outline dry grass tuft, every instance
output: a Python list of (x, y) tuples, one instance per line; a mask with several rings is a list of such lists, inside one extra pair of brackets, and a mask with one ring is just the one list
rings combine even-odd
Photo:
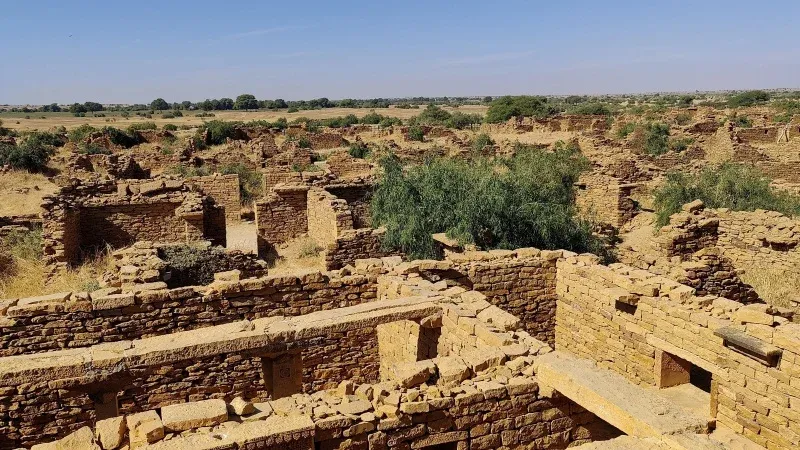
[(300, 237), (283, 245), (278, 249), (279, 257), (274, 264), (269, 270), (269, 275), (289, 274), (301, 271), (314, 270), (325, 271), (325, 255), (322, 247), (320, 247), (316, 241), (309, 237)]
[(765, 269), (751, 270), (746, 272), (740, 276), (743, 281), (753, 286), (760, 297), (770, 304), (781, 307), (792, 307), (792, 299), (796, 302), (800, 302), (800, 273), (796, 272), (784, 271), (772, 268), (763, 268)]
[(40, 205), (44, 195), (53, 193), (57, 190), (57, 186), (41, 174), (37, 174), (15, 170), (10, 172), (0, 175), (0, 216), (27, 214), (35, 214), (40, 212)]

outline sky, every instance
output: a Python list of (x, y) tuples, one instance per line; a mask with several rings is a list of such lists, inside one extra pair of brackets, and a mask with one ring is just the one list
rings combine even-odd
[(159, 96), (170, 102), (253, 94), (259, 99), (353, 98), (529, 94), (560, 95), (800, 87), (800, 0), (748, 1), (734, 0), (596, 1), (435, 1), (224, 1), (26, 1), (0, 0), (0, 104), (38, 104), (95, 101), (102, 103), (148, 103)]

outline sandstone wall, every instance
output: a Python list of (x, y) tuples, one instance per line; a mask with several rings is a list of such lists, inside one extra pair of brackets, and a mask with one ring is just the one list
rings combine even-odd
[(184, 331), (242, 320), (276, 316), (296, 316), (324, 310), (356, 305), (374, 300), (377, 292), (377, 273), (384, 269), (379, 266), (375, 269), (359, 271), (353, 275), (343, 276), (313, 272), (295, 276), (272, 276), (244, 280), (235, 283), (215, 284), (203, 288), (189, 287), (120, 294), (118, 290), (99, 291), (95, 294), (77, 293), (64, 293), (40, 297), (5, 301), (0, 304), (0, 356), (43, 352), (61, 349), (84, 347), (103, 343), (136, 339)]
[(766, 265), (788, 271), (800, 271), (800, 220), (787, 217), (777, 212), (771, 211), (757, 211), (753, 212), (718, 210), (713, 210), (719, 221), (719, 234), (718, 245), (723, 251), (724, 255), (731, 259), (736, 267), (745, 270)]
[(371, 210), (370, 205), (373, 187), (371, 184), (359, 183), (353, 184), (331, 184), (323, 187), (324, 189), (340, 199), (344, 200), (350, 208), (353, 222), (353, 228), (357, 229), (371, 227)]
[(556, 348), (595, 361), (601, 367), (615, 371), (640, 384), (661, 386), (664, 381), (661, 360), (679, 358), (712, 374), (710, 415), (725, 426), (763, 446), (771, 448), (798, 448), (800, 435), (795, 431), (800, 423), (796, 402), (800, 400), (800, 392), (794, 387), (800, 373), (797, 363), (800, 352), (799, 326), (788, 322), (789, 312), (758, 304), (746, 306), (724, 298), (695, 296), (693, 289), (673, 281), (622, 265), (601, 266), (592, 255), (569, 256), (558, 263), (557, 280), (558, 299), (556, 333)]
[(255, 205), (255, 218), (257, 229), (259, 255), (265, 255), (274, 251), (275, 246), (288, 241), (307, 232), (308, 228), (307, 201), (308, 187), (300, 185), (284, 185), (274, 189), (267, 198), (257, 201)]
[(275, 167), (268, 167), (264, 169), (263, 174), (264, 183), (263, 188), (264, 192), (269, 192), (276, 186), (283, 184), (303, 183), (302, 174), (288, 166), (277, 166)]
[(391, 250), (384, 250), (382, 242), (385, 230), (381, 229), (361, 228), (363, 229), (344, 230), (337, 236), (335, 241), (327, 246), (325, 258), (327, 270), (336, 270), (348, 265), (354, 265), (356, 260), (361, 259), (381, 258), (387, 256), (402, 255), (402, 252)]
[(341, 231), (354, 229), (352, 213), (345, 200), (336, 198), (333, 194), (321, 189), (312, 188), (308, 193), (307, 203), (308, 225), (308, 236), (321, 246), (325, 247), (335, 242), (337, 237)]
[(636, 185), (622, 183), (616, 178), (595, 172), (582, 174), (577, 184), (576, 203), (582, 215), (589, 219), (617, 227), (622, 225), (633, 218), (637, 213), (634, 201), (630, 198), (632, 192)]
[(326, 160), (329, 170), (339, 178), (344, 180), (359, 177), (369, 176), (372, 168), (371, 164), (367, 160), (355, 158), (345, 151), (337, 151), (329, 155)]
[(208, 196), (218, 205), (224, 207), (227, 221), (234, 222), (240, 219), (241, 202), (239, 184), (239, 176), (236, 174), (223, 175), (219, 174), (214, 174), (209, 176), (188, 178), (187, 182), (199, 188), (202, 192)]

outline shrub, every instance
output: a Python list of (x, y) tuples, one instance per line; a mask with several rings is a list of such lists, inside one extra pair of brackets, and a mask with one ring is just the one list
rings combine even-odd
[(485, 133), (480, 133), (482, 134), (477, 135), (472, 142), (471, 147), (474, 152), (479, 153), (483, 151), (485, 147), (494, 145), (494, 142), (489, 135)]
[(55, 152), (53, 146), (41, 145), (25, 142), (20, 145), (11, 145), (0, 142), (0, 166), (8, 165), (15, 169), (26, 170), (30, 172), (40, 172), (44, 171), (50, 158)]
[(172, 124), (164, 124), (162, 127), (163, 130), (168, 131), (177, 131), (178, 129), (178, 127), (176, 125)]
[(390, 155), (381, 160), (383, 171), (371, 203), (373, 224), (386, 227), (384, 246), (401, 249), (414, 258), (429, 258), (438, 256), (431, 234), (444, 232), (464, 244), (472, 243), (486, 249), (504, 248), (509, 249), (531, 246), (546, 249), (562, 248), (580, 252), (591, 251), (603, 253), (602, 245), (591, 233), (589, 224), (580, 221), (575, 214), (573, 185), (581, 171), (588, 167), (586, 159), (568, 150), (562, 149), (551, 152), (519, 145), (511, 158), (476, 158), (465, 161), (440, 157), (405, 170), (396, 156)]
[(101, 131), (108, 135), (110, 141), (116, 145), (118, 145), (129, 148), (140, 143), (139, 136), (133, 131), (125, 132), (117, 128), (106, 126)]
[(225, 143), (227, 138), (235, 136), (234, 135), (237, 123), (218, 120), (213, 120), (205, 123), (197, 132), (202, 135), (203, 130), (208, 130), (208, 143), (212, 145), (219, 145)]
[(90, 134), (98, 130), (97, 129), (87, 124), (83, 124), (67, 132), (69, 141), (76, 143), (79, 143), (85, 140), (88, 136)]
[(424, 131), (419, 125), (415, 125), (410, 127), (409, 126), (408, 135), (409, 140), (423, 142), (424, 140)]
[(250, 205), (263, 193), (262, 178), (261, 172), (252, 169), (244, 163), (238, 163), (220, 167), (220, 172), (224, 174), (237, 174), (239, 178), (240, 202), (245, 205)]
[(301, 136), (298, 140), (297, 142), (299, 147), (302, 148), (310, 149), (312, 146), (311, 141), (305, 136)]
[(112, 154), (111, 150), (100, 146), (96, 144), (84, 144), (79, 147), (79, 151), (86, 154), (90, 155), (101, 154)]
[(371, 152), (369, 148), (365, 143), (361, 142), (357, 142), (349, 147), (348, 152), (352, 157), (360, 159), (364, 159), (369, 156)]
[(32, 231), (14, 231), (5, 236), (0, 243), (0, 250), (4, 250), (10, 255), (16, 258), (20, 259), (33, 261), (42, 259), (43, 249), (42, 234), (41, 230), (34, 230)]
[(687, 113), (678, 113), (675, 118), (675, 122), (677, 125), (684, 126), (689, 124), (692, 120), (692, 115)]
[(545, 97), (527, 96), (505, 96), (493, 100), (486, 114), (486, 122), (491, 123), (497, 123), (504, 122), (514, 117), (520, 116), (525, 117), (546, 117), (551, 116), (559, 112), (558, 108), (551, 105)]
[(567, 113), (571, 114), (590, 115), (611, 115), (612, 113), (611, 109), (606, 104), (597, 102), (591, 103), (582, 103), (572, 107), (567, 110)]
[(360, 118), (360, 123), (365, 124), (369, 124), (373, 125), (381, 123), (386, 117), (378, 113), (372, 111)]
[(446, 125), (448, 121), (452, 118), (451, 114), (443, 109), (430, 103), (415, 119), (415, 124), (426, 125)]
[(171, 167), (166, 170), (166, 173), (171, 174), (178, 175), (185, 178), (190, 177), (211, 175), (211, 170), (206, 166), (189, 166), (180, 164)]
[(745, 116), (739, 116), (737, 115), (730, 118), (729, 119), (732, 124), (737, 127), (745, 128), (749, 128), (753, 126), (752, 120)]
[(130, 125), (127, 130), (130, 134), (136, 131), (149, 130), (157, 130), (157, 126), (155, 122), (143, 122), (141, 123), (135, 123)]
[(195, 117), (205, 118), (206, 117), (215, 117), (215, 114), (213, 113), (206, 112), (202, 112), (197, 114), (196, 113)]
[(786, 215), (800, 215), (800, 198), (771, 188), (769, 179), (752, 166), (747, 166), (727, 163), (720, 166), (706, 168), (698, 174), (668, 173), (666, 183), (655, 191), (655, 204), (657, 215), (657, 226), (667, 225), (670, 215), (680, 211), (681, 205), (698, 199), (702, 200), (709, 208), (727, 208), (738, 211), (751, 211), (758, 209), (778, 211)]
[(476, 114), (465, 114), (457, 111), (453, 113), (449, 119), (445, 123), (446, 126), (450, 128), (462, 129), (470, 127), (477, 124), (480, 124), (482, 120), (480, 116)]
[(728, 100), (728, 105), (731, 107), (738, 107), (751, 106), (764, 103), (768, 101), (770, 97), (768, 93), (760, 90), (754, 90), (741, 93), (731, 96)]
[(294, 113), (299, 111), (300, 110), (296, 107), (290, 107), (287, 109), (287, 113)]
[(648, 123), (643, 129), (643, 133), (644, 140), (643, 145), (643, 149), (645, 153), (655, 156), (661, 155), (669, 151), (669, 126), (662, 123)]
[(42, 146), (61, 147), (67, 142), (64, 136), (49, 132), (33, 131), (26, 138), (25, 143), (32, 146)]
[(299, 251), (299, 258), (306, 258), (317, 257), (325, 249), (312, 239), (308, 239), (302, 243), (302, 245)]
[(165, 119), (172, 119), (176, 117), (173, 113), (164, 113), (163, 115), (162, 113), (162, 118)]
[(164, 247), (159, 250), (159, 257), (166, 262), (168, 270), (172, 273), (168, 283), (170, 287), (176, 287), (194, 285), (205, 285), (214, 281), (214, 273), (229, 270), (230, 264), (224, 249), (217, 247), (204, 248), (204, 246), (184, 244)]
[(694, 142), (693, 138), (683, 137), (681, 138), (669, 139), (669, 150), (676, 152), (680, 152), (684, 151)]
[(396, 125), (402, 125), (402, 120), (398, 118), (394, 117), (389, 117), (387, 116), (382, 119), (379, 124), (381, 128), (382, 127), (385, 128), (390, 127)]

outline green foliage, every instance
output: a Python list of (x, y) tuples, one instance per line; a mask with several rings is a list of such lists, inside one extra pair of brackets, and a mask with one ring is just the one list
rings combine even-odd
[(568, 108), (566, 112), (569, 114), (590, 115), (611, 115), (612, 111), (609, 106), (603, 103), (595, 102), (590, 103), (582, 103), (572, 107)]
[(559, 112), (558, 108), (548, 103), (548, 99), (544, 97), (528, 96), (503, 96), (492, 101), (486, 115), (486, 122), (491, 123), (497, 123), (504, 122), (514, 117), (520, 116), (525, 117), (546, 117), (554, 115)]
[(164, 247), (159, 250), (159, 257), (167, 263), (167, 269), (172, 273), (168, 282), (169, 288), (194, 285), (205, 285), (214, 281), (214, 273), (230, 270), (231, 264), (223, 248), (219, 247), (213, 247), (207, 248), (197, 245), (184, 244)]
[(51, 146), (25, 143), (18, 145), (13, 145), (0, 143), (0, 166), (8, 165), (15, 169), (26, 170), (30, 172), (40, 172), (44, 171), (50, 158), (55, 152), (54, 148)]
[(695, 100), (695, 97), (690, 95), (683, 95), (678, 98), (678, 99), (676, 103), (678, 106), (682, 106), (687, 107), (692, 105), (694, 100)]
[(16, 134), (14, 130), (7, 128), (3, 127), (3, 122), (4, 121), (0, 120), (0, 136), (15, 136)]
[(202, 176), (206, 176), (212, 173), (208, 166), (189, 166), (180, 164), (171, 167), (166, 170), (166, 173), (180, 176), (185, 178), (189, 177)]
[(668, 124), (657, 123), (648, 123), (644, 128), (644, 146), (643, 150), (648, 154), (655, 156), (659, 156), (669, 151), (669, 138), (670, 132)]
[(298, 140), (297, 142), (299, 147), (309, 149), (313, 146), (312, 145), (311, 141), (309, 140), (307, 136), (301, 136)]
[(368, 157), (371, 152), (370, 148), (366, 144), (362, 142), (357, 142), (349, 147), (348, 152), (352, 157), (360, 159), (364, 159)]
[(170, 107), (169, 103), (168, 103), (162, 98), (157, 98), (151, 102), (150, 107), (153, 110), (157, 110), (161, 111), (169, 109)]
[(142, 122), (140, 123), (135, 123), (130, 125), (127, 129), (130, 134), (136, 131), (149, 130), (157, 130), (158, 128), (155, 122)]
[(218, 120), (213, 120), (205, 123), (197, 132), (202, 135), (203, 130), (208, 130), (208, 143), (212, 145), (219, 145), (225, 143), (227, 138), (234, 136), (237, 123)]
[(588, 167), (587, 161), (570, 150), (562, 149), (551, 152), (519, 145), (513, 157), (505, 159), (474, 158), (466, 161), (438, 157), (422, 165), (404, 170), (398, 158), (391, 154), (381, 161), (383, 173), (372, 199), (373, 224), (386, 227), (387, 231), (384, 244), (388, 247), (401, 249), (414, 258), (438, 257), (431, 234), (443, 232), (465, 244), (472, 243), (486, 249), (502, 248), (507, 249), (532, 246), (544, 249), (562, 248), (580, 252), (591, 251), (602, 253), (602, 245), (592, 236), (589, 225), (578, 220), (575, 214), (573, 186), (581, 172)]
[(676, 152), (681, 152), (686, 150), (693, 142), (694, 144), (694, 139), (689, 137), (683, 137), (679, 138), (669, 139), (669, 150)]
[(680, 113), (675, 116), (675, 122), (677, 125), (684, 126), (689, 124), (692, 120), (692, 115), (687, 113)]
[(473, 152), (480, 153), (484, 150), (485, 147), (494, 145), (495, 143), (488, 134), (484, 133), (480, 133), (482, 134), (478, 134), (472, 142), (471, 145)]
[(33, 230), (31, 231), (13, 231), (0, 240), (0, 250), (18, 259), (33, 261), (40, 260), (43, 254), (43, 247), (42, 234), (41, 230)]
[(237, 174), (239, 178), (240, 202), (244, 205), (251, 205), (257, 198), (263, 194), (262, 177), (261, 172), (257, 171), (242, 163), (221, 166), (220, 171), (223, 174)]
[(480, 124), (482, 120), (481, 116), (477, 114), (467, 114), (456, 111), (457, 112), (452, 113), (450, 118), (445, 122), (445, 126), (449, 128), (463, 129), (471, 127), (476, 124)]
[(770, 185), (771, 180), (755, 168), (750, 166), (727, 163), (720, 166), (707, 168), (698, 174), (691, 174), (674, 172), (668, 174), (666, 183), (655, 191), (655, 206), (657, 214), (657, 226), (663, 226), (669, 223), (669, 217), (680, 210), (682, 205), (700, 198), (709, 208), (727, 208), (738, 211), (752, 211), (758, 209), (778, 211), (786, 215), (800, 215), (800, 197), (772, 189)]
[(69, 141), (76, 143), (80, 143), (87, 138), (89, 134), (97, 131), (97, 129), (87, 124), (83, 124), (73, 129), (68, 132), (68, 137)]
[(204, 118), (209, 117), (215, 117), (215, 114), (213, 113), (206, 112), (202, 112), (197, 114), (194, 116), (196, 117)]
[(764, 103), (768, 101), (770, 97), (767, 92), (759, 90), (754, 90), (752, 91), (748, 91), (731, 96), (728, 100), (728, 105), (731, 107), (740, 107), (751, 106)]
[(49, 132), (35, 131), (27, 135), (24, 143), (31, 146), (39, 146), (62, 147), (66, 142), (66, 138), (62, 135)]
[(116, 128), (106, 126), (101, 131), (109, 136), (109, 140), (114, 144), (129, 148), (140, 143), (139, 136), (133, 131), (126, 132)]
[(112, 154), (111, 150), (108, 149), (95, 144), (81, 144), (79, 147), (79, 151), (86, 154), (90, 155), (101, 154)]
[(163, 130), (168, 131), (177, 131), (178, 129), (178, 127), (176, 125), (167, 123), (169, 124), (164, 124), (162, 127)]
[(408, 140), (423, 142), (424, 140), (424, 131), (421, 127), (417, 125), (412, 125), (414, 126), (409, 127), (408, 134)]
[(439, 107), (433, 104), (429, 104), (415, 119), (415, 124), (420, 125), (440, 125), (445, 126), (452, 117), (450, 113)]
[(394, 117), (385, 116), (379, 123), (380, 127), (385, 128), (397, 125), (402, 125), (402, 120), (398, 118)]
[(238, 110), (243, 110), (258, 109), (259, 105), (254, 95), (250, 94), (240, 94), (236, 99), (232, 108)]
[(729, 118), (730, 121), (734, 126), (744, 128), (749, 128), (753, 126), (752, 120), (746, 116), (742, 116), (736, 115)]
[(287, 109), (287, 113), (294, 113), (299, 111), (300, 110), (296, 107), (290, 107)]

